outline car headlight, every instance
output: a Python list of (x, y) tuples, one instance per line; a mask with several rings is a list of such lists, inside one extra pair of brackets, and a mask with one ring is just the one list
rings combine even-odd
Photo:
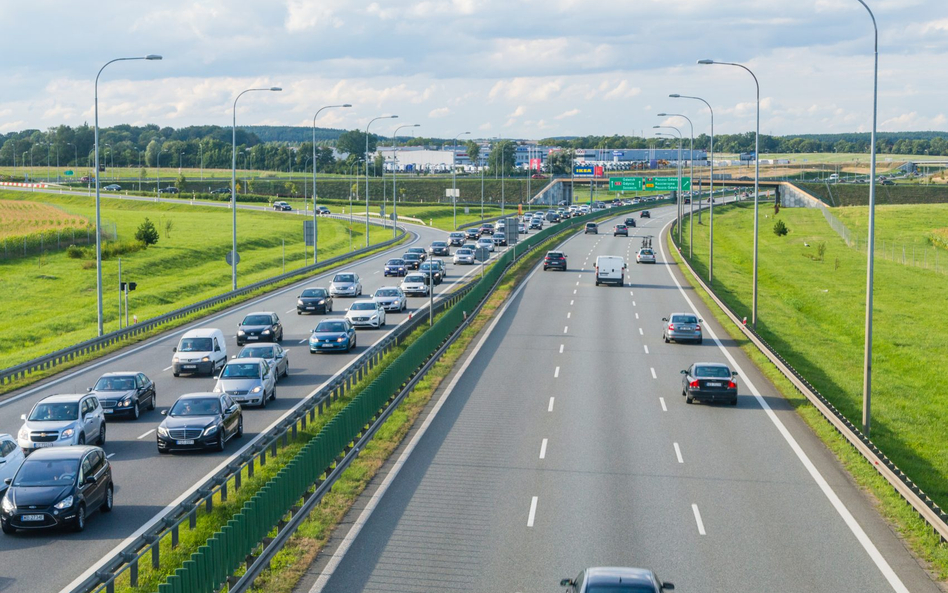
[(169, 435), (168, 430), (163, 426), (159, 426), (157, 430), (157, 434), (164, 437), (168, 437)]
[(342, 336), (338, 338), (337, 339), (336, 341), (340, 343), (346, 340), (346, 336)]
[(317, 302), (319, 303), (316, 304), (323, 305), (325, 304), (325, 299), (323, 299)]
[(204, 362), (208, 362), (210, 361), (210, 357), (206, 356), (201, 359), (203, 363)]
[(74, 497), (71, 495), (63, 499), (59, 502), (54, 505), (54, 508), (61, 510), (67, 509), (73, 506)]
[(128, 407), (131, 405), (131, 401), (130, 397), (125, 398), (119, 402), (118, 406), (121, 407)]
[(251, 391), (251, 393), (259, 393), (262, 389), (262, 387), (260, 386), (255, 386)]
[(174, 355), (172, 361), (174, 363), (178, 363), (179, 361), (179, 359), (177, 355)]
[(298, 303), (297, 304), (301, 306), (305, 304), (304, 303), (301, 299), (298, 299)]
[(310, 343), (314, 343), (318, 342), (318, 337), (314, 336), (316, 335), (311, 335), (310, 339), (309, 340)]
[(214, 425), (207, 427), (204, 432), (204, 436), (208, 436), (215, 433), (218, 429), (218, 425)]
[(261, 333), (265, 335), (270, 333), (271, 330), (267, 329), (268, 330), (265, 330)]
[(30, 432), (28, 428), (24, 425), (19, 431), (18, 434), (18, 438), (21, 440), (29, 440), (29, 436)]
[(12, 513), (15, 509), (14, 505), (7, 496), (4, 496), (0, 505), (2, 505), (2, 510), (7, 513)]
[(75, 429), (73, 428), (68, 428), (64, 430), (63, 430), (60, 436), (60, 440), (72, 438), (71, 437), (75, 434)]
[(245, 334), (244, 330), (238, 330), (237, 334), (239, 335), (243, 335)]
[(223, 388), (222, 387), (218, 385), (219, 386), (215, 386), (213, 390), (214, 393), (221, 393), (223, 392)]

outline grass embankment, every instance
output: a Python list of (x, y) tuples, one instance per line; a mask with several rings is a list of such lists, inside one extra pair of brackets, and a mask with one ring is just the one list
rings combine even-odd
[[(143, 320), (230, 290), (231, 270), (225, 259), (231, 245), (231, 213), (226, 209), (173, 204), (112, 200), (102, 200), (102, 219), (116, 224), (120, 241), (133, 240), (138, 225), (147, 217), (157, 226), (161, 236), (157, 245), (121, 256), (123, 280), (137, 282), (137, 290), (129, 295), (130, 313)], [(94, 259), (69, 259), (65, 250), (0, 262), (0, 287), (6, 296), (0, 330), (19, 337), (0, 346), (0, 369), (96, 336), (96, 276)], [(282, 273), (284, 246), (286, 271), (308, 265), (313, 255), (310, 247), (304, 256), (302, 219), (273, 213), (238, 211), (239, 286), (243, 286)], [(88, 198), (3, 191), (0, 195), (3, 199), (41, 201), (80, 217), (94, 217), (94, 206)], [(344, 222), (321, 218), (319, 225), (321, 261), (350, 251), (349, 230)], [(118, 258), (103, 261), (105, 332), (119, 329)], [(365, 245), (364, 226), (352, 225), (352, 246), (357, 249)], [(378, 243), (391, 238), (391, 231), (372, 226), (370, 240)]]
[[(894, 247), (900, 260), (902, 253), (902, 248), (905, 247), (907, 261), (911, 262), (915, 248), (915, 262), (922, 267), (934, 267), (934, 237), (944, 237), (938, 260), (940, 270), (948, 269), (948, 254), (944, 253), (948, 245), (948, 230), (939, 227), (948, 227), (948, 204), (908, 205), (876, 205), (875, 229), (876, 246), (880, 252), (885, 247), (886, 257), (891, 259), (891, 252)], [(832, 213), (857, 237), (865, 238), (868, 234), (868, 209), (859, 207), (835, 208)]]
[[(778, 216), (790, 229), (789, 236), (777, 237), (772, 231), (775, 220), (772, 208), (763, 208), (760, 217), (758, 333), (856, 425), (861, 424), (861, 406), (866, 264), (864, 254), (847, 246), (826, 223), (818, 209), (783, 209)], [(942, 307), (948, 299), (948, 284), (941, 273), (877, 259), (875, 267), (874, 352), (872, 440), (940, 506), (948, 508), (948, 458), (945, 454), (945, 426), (948, 419), (948, 397), (938, 384), (940, 375), (932, 370), (948, 357), (948, 340), (943, 339)], [(878, 498), (883, 514), (895, 523), (921, 556), (934, 564), (941, 578), (948, 576), (948, 551), (864, 460), (839, 437), (817, 412), (725, 319), (722, 323), (828, 444), (829, 443), (860, 484)], [(752, 269), (752, 204), (742, 204), (716, 210), (714, 289), (739, 315), (750, 317)], [(701, 277), (707, 278), (707, 217), (703, 225), (696, 224), (693, 265)], [(917, 214), (914, 233), (930, 229), (937, 217), (925, 206), (914, 206), (929, 212)], [(682, 255), (688, 255), (688, 226), (686, 218)], [(822, 262), (818, 256), (819, 244), (826, 244)]]

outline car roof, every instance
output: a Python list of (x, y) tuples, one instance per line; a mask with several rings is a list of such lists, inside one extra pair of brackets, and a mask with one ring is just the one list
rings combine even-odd
[(265, 359), (257, 357), (246, 357), (244, 358), (235, 358), (228, 360), (226, 364), (232, 364), (230, 363), (238, 364), (257, 363), (264, 362)]
[(220, 330), (215, 328), (197, 328), (188, 331), (181, 337), (214, 337), (217, 332), (220, 332)]
[(650, 569), (624, 567), (594, 567), (586, 570), (586, 584), (607, 584), (611, 583), (616, 584), (624, 582), (628, 583), (649, 584), (654, 585), (655, 581), (654, 575)]
[(669, 317), (677, 315), (685, 315), (697, 317), (698, 316), (694, 314), (689, 312), (673, 312), (669, 314)]
[(110, 372), (106, 372), (99, 378), (118, 376), (136, 375), (140, 373), (137, 371), (114, 371)]
[(369, 303), (376, 304), (376, 300), (370, 298), (368, 299), (360, 299), (352, 301), (350, 305), (361, 304), (365, 303)]
[(85, 393), (83, 394), (57, 394), (48, 396), (39, 401), (40, 403), (57, 402), (62, 402), (66, 403), (77, 402), (82, 398), (89, 394)]
[(54, 447), (38, 449), (31, 453), (27, 459), (30, 461), (37, 461), (55, 459), (80, 459), (89, 452), (100, 448), (95, 446), (81, 445), (76, 446)]
[(254, 312), (248, 313), (245, 316), (245, 317), (253, 315), (274, 315), (274, 312), (270, 311), (256, 311), (258, 312)]
[[(328, 318), (325, 318), (320, 320), (320, 324), (324, 322), (348, 322), (347, 318), (341, 317), (332, 317)], [(317, 326), (319, 325), (318, 323)]]
[(180, 395), (176, 400), (176, 402), (182, 400), (189, 399), (218, 398), (223, 394), (210, 392), (196, 392)]

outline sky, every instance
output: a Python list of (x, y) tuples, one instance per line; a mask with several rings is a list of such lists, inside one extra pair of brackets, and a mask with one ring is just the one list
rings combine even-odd
[[(531, 138), (600, 134), (653, 135), (653, 125), (675, 125), (690, 134), (687, 121), (655, 116), (661, 112), (688, 115), (698, 134), (709, 131), (708, 109), (697, 101), (667, 98), (670, 93), (703, 97), (715, 109), (715, 133), (752, 132), (755, 124), (755, 84), (748, 72), (731, 66), (695, 64), (701, 58), (742, 63), (756, 74), (760, 84), (762, 134), (868, 132), (872, 125), (873, 22), (859, 0), (387, 0), (163, 0), (148, 2), (137, 0), (1, 0), (0, 22), (4, 23), (0, 69), (0, 132), (93, 122), (94, 76), (109, 59), (160, 53), (164, 60), (116, 62), (103, 71), (99, 83), (100, 126), (155, 123), (161, 126), (232, 125), (234, 97), (246, 88), (280, 86), (282, 93), (246, 93), (237, 107), (237, 123), (311, 126), (316, 110), (325, 105), (351, 103), (353, 108), (324, 110), (316, 122), (318, 126), (362, 130), (374, 116), (398, 115), (398, 121), (376, 121), (370, 130), (389, 135), (397, 125), (419, 124), (416, 135), (449, 138), (467, 131), (475, 138)], [(880, 25), (879, 129), (883, 131), (948, 130), (948, 0), (866, 0)]]

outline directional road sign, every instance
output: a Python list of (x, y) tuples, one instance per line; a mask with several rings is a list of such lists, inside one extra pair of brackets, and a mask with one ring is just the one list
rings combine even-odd
[(65, 176), (70, 176), (74, 175), (74, 171), (71, 170), (67, 170), (63, 172)]
[[(612, 191), (678, 191), (678, 177), (611, 177), (609, 188)], [(691, 191), (691, 177), (682, 177), (682, 191)]]

